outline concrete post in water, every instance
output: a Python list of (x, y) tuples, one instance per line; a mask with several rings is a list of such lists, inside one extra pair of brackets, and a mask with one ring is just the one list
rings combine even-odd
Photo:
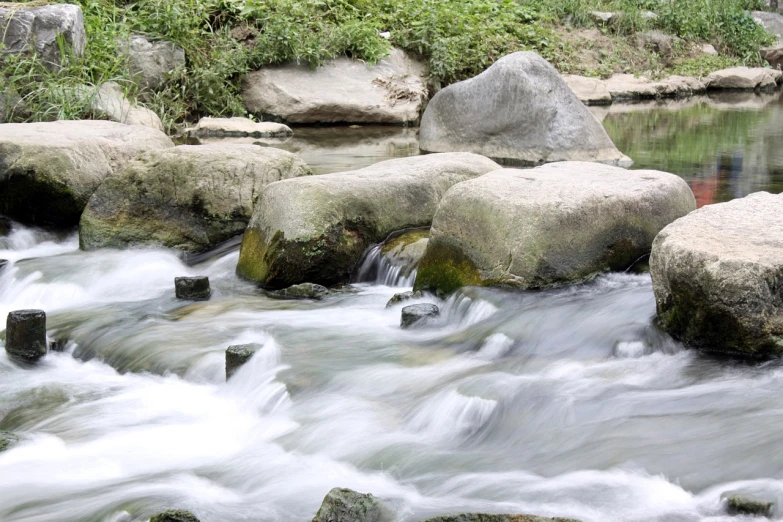
[(204, 276), (196, 277), (179, 277), (175, 278), (175, 290), (177, 299), (194, 300), (208, 300), (211, 295), (210, 283), (208, 277)]
[(254, 343), (249, 344), (229, 346), (225, 353), (226, 361), (226, 380), (230, 379), (234, 373), (252, 357), (256, 352), (262, 348), (262, 345)]
[(41, 310), (21, 310), (10, 312), (7, 317), (6, 336), (6, 351), (10, 357), (28, 363), (34, 363), (46, 354), (47, 350), (46, 335), (46, 313)]

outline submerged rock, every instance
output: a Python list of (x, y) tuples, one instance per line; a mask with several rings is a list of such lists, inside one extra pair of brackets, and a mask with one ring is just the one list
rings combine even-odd
[(159, 130), (104, 121), (58, 121), (42, 123), (0, 124), (0, 183), (0, 213), (19, 221), (40, 225), (71, 226), (76, 225), (90, 197), (105, 178), (123, 168), (130, 160), (143, 151), (173, 147), (171, 140)]
[(370, 494), (363, 494), (349, 489), (339, 488), (333, 488), (326, 496), (312, 522), (383, 522), (391, 519), (378, 499)]
[(258, 115), (268, 115), (293, 123), (367, 123), (400, 124), (417, 122), (427, 93), (424, 79), (426, 67), (410, 57), (403, 50), (393, 49), (390, 56), (371, 66), (363, 62), (344, 57), (338, 58), (314, 70), (305, 65), (289, 64), (267, 67), (248, 74), (244, 81), (242, 96), (249, 112)]
[(432, 152), (470, 151), (506, 162), (529, 165), (555, 161), (570, 160), (594, 161), (619, 164), (630, 164), (631, 160), (618, 151), (602, 126), (582, 103), (550, 64), (533, 52), (517, 52), (501, 58), (488, 69), (474, 78), (453, 84), (439, 91), (429, 103), (422, 118), (420, 133), (420, 148)]
[(449, 293), (463, 286), (510, 286), (520, 288), (539, 288), (581, 280), (606, 270), (624, 270), (649, 251), (656, 234), (669, 223), (695, 209), (695, 200), (686, 182), (678, 176), (662, 172), (641, 170), (631, 171), (611, 166), (580, 162), (564, 162), (526, 170), (504, 169), (455, 185), (445, 195), (436, 212), (426, 253), (419, 267), (415, 289)]
[(62, 52), (61, 43), (65, 44), (71, 56), (80, 57), (86, 48), (86, 36), (82, 8), (71, 4), (47, 5), (33, 4), (29, 5), (19, 4), (0, 3), (0, 56), (7, 54), (36, 53), (44, 65), (51, 69), (58, 69), (65, 57)]
[(47, 354), (46, 327), (46, 313), (42, 310), (19, 310), (10, 312), (7, 317), (5, 349), (9, 356), (15, 359), (28, 364), (34, 363)]
[(255, 353), (263, 348), (263, 345), (255, 343), (248, 344), (229, 346), (225, 353), (226, 380), (230, 379), (235, 374), (238, 369), (250, 360)]
[(442, 194), (455, 183), (476, 177), (499, 167), (487, 158), (467, 153), (455, 153), (412, 157), (385, 161), (356, 171), (290, 179), (268, 185), (259, 198), (253, 216), (243, 239), (237, 271), (240, 276), (272, 289), (308, 282), (329, 286), (348, 281), (366, 249), (398, 230), (429, 225)]
[(184, 67), (186, 63), (185, 52), (179, 45), (167, 40), (151, 40), (142, 35), (132, 35), (126, 45), (122, 46), (121, 50), (128, 58), (128, 64), (133, 79), (142, 91), (146, 90), (153, 91), (159, 89), (165, 82), (168, 74), (178, 68)]
[(436, 305), (428, 303), (410, 305), (403, 308), (401, 314), (401, 328), (410, 328), (411, 326), (424, 324), (430, 320), (440, 316), (440, 310)]
[(763, 359), (783, 356), (783, 295), (781, 291), (783, 272), (783, 196), (760, 192), (731, 202), (705, 206), (664, 228), (654, 241), (650, 261), (651, 273), (660, 324), (671, 335), (688, 345), (706, 351)]
[(178, 299), (189, 300), (208, 300), (212, 294), (208, 277), (204, 276), (198, 276), (196, 277), (179, 277), (175, 278), (175, 294)]
[(389, 300), (386, 305), (386, 308), (389, 308), (395, 305), (409, 300), (416, 299), (423, 297), (422, 292), (406, 291), (407, 292), (398, 293), (393, 296)]
[(541, 517), (534, 515), (491, 515), (480, 513), (464, 513), (460, 515), (448, 515), (440, 517), (429, 518), (423, 522), (580, 522), (572, 518), (557, 518)]
[(745, 515), (765, 517), (771, 517), (774, 503), (770, 502), (764, 502), (753, 498), (742, 496), (736, 496), (728, 498), (727, 511), (729, 515)]
[(189, 511), (179, 510), (169, 510), (151, 517), (149, 522), (200, 522), (198, 518)]
[(302, 284), (293, 285), (287, 288), (274, 292), (273, 295), (284, 298), (293, 299), (305, 299), (322, 300), (330, 291), (324, 286), (312, 283), (300, 283)]
[(0, 431), (0, 452), (5, 451), (18, 442), (18, 437), (14, 434), (10, 432), (4, 431)]
[(205, 117), (200, 119), (196, 126), (188, 130), (187, 135), (195, 137), (252, 137), (256, 138), (269, 137), (285, 137), (293, 135), (291, 128), (283, 124), (272, 122), (255, 122), (247, 118), (242, 117), (220, 118)]
[(255, 202), (265, 184), (287, 178), (307, 175), (311, 172), (305, 163), (292, 154), (278, 149), (236, 144), (184, 146), (142, 154), (122, 171), (104, 181), (90, 200), (81, 218), (79, 229), (81, 249), (138, 245), (159, 245), (189, 252), (205, 251), (243, 232), (252, 214)]
[(759, 67), (754, 68), (746, 67), (734, 67), (717, 71), (710, 74), (706, 79), (709, 89), (748, 90), (756, 90), (773, 89), (783, 81), (783, 71)]

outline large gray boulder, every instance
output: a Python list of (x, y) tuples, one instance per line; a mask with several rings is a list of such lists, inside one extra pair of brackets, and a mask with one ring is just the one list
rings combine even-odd
[(308, 166), (293, 154), (277, 149), (243, 144), (185, 146), (143, 153), (121, 171), (105, 180), (91, 197), (80, 221), (80, 246), (84, 249), (138, 245), (158, 245), (190, 252), (204, 251), (243, 232), (252, 214), (255, 202), (265, 185), (283, 179), (311, 174)]
[(288, 64), (264, 68), (246, 75), (242, 94), (246, 108), (253, 114), (270, 116), (292, 123), (367, 123), (400, 124), (417, 122), (426, 96), (425, 67), (398, 49), (393, 49), (390, 56), (371, 66), (359, 61), (343, 57), (312, 70), (305, 65)]
[(173, 42), (165, 40), (151, 40), (141, 35), (132, 35), (127, 43), (120, 48), (127, 55), (129, 68), (134, 80), (142, 91), (147, 90), (153, 91), (159, 89), (164, 83), (168, 74), (178, 68), (184, 67), (186, 62), (184, 50)]
[(327, 495), (312, 522), (381, 522), (394, 519), (377, 498), (370, 494), (365, 494), (343, 488), (334, 488)]
[(127, 125), (105, 121), (58, 121), (44, 123), (0, 124), (0, 213), (22, 222), (41, 225), (70, 226), (76, 225), (89, 198), (106, 177), (122, 168), (139, 153), (150, 150), (169, 148), (175, 146), (163, 132), (148, 127)]
[(520, 288), (539, 288), (581, 280), (603, 271), (626, 269), (648, 252), (657, 233), (669, 223), (695, 209), (695, 201), (691, 190), (682, 178), (668, 173), (647, 170), (629, 171), (616, 167), (583, 162), (563, 162), (528, 170), (510, 169), (499, 170), (452, 187), (442, 199), (435, 216), (426, 253), (419, 266), (414, 289), (449, 293), (463, 286), (508, 286)]
[(59, 68), (64, 57), (58, 40), (62, 39), (68, 48), (68, 52), (77, 57), (82, 55), (86, 46), (86, 35), (81, 7), (70, 4), (44, 5), (36, 4), (26, 5), (22, 3), (0, 3), (0, 56), (7, 54), (36, 53), (47, 67), (54, 69)]
[(661, 231), (653, 244), (650, 265), (660, 324), (671, 334), (688, 345), (706, 351), (732, 354), (755, 358), (779, 357), (783, 352), (783, 294), (780, 289), (783, 278), (783, 196), (761, 192), (726, 203), (706, 206), (671, 224)]
[(774, 89), (783, 79), (783, 71), (759, 67), (752, 68), (743, 66), (719, 70), (712, 73), (707, 77), (706, 81), (709, 89), (746, 90), (753, 90)]
[(773, 69), (783, 70), (783, 44), (776, 47), (765, 48), (760, 51), (763, 59), (766, 60)]
[(582, 103), (550, 64), (533, 52), (517, 52), (502, 58), (477, 77), (451, 85), (438, 92), (428, 105), (422, 119), (420, 133), (420, 145), (423, 150), (434, 152), (470, 151), (510, 163), (529, 164), (567, 160), (594, 161), (628, 165), (631, 161), (618, 151), (602, 126)]
[(310, 282), (328, 286), (349, 280), (367, 247), (381, 241), (394, 231), (429, 225), (442, 195), (453, 185), (499, 168), (497, 164), (484, 157), (468, 153), (453, 153), (412, 157), (385, 161), (360, 170), (281, 181), (268, 185), (262, 193), (242, 243), (237, 271), (239, 275), (269, 288), (282, 288), (299, 283)]
[(763, 26), (767, 32), (777, 37), (780, 44), (783, 44), (783, 15), (777, 13), (761, 11), (753, 11), (752, 15), (755, 21)]

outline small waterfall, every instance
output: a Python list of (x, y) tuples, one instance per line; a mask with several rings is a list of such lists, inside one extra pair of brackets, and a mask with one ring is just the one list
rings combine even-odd
[(375, 284), (396, 287), (409, 287), (413, 286), (416, 276), (417, 268), (393, 262), (390, 258), (384, 255), (382, 245), (376, 245), (367, 252), (359, 268), (356, 280), (358, 282), (370, 282)]

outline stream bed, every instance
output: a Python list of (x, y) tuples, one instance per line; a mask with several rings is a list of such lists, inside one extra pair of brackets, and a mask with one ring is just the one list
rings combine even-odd
[[(380, 496), (406, 522), (456, 512), (528, 513), (576, 518), (585, 522), (682, 522), (738, 520), (725, 514), (724, 495), (742, 493), (783, 504), (783, 367), (779, 362), (751, 365), (705, 357), (684, 349), (654, 326), (655, 305), (649, 274), (607, 274), (585, 284), (540, 293), (468, 288), (443, 301), (430, 296), (420, 300), (440, 305), (439, 322), (414, 330), (399, 329), (401, 305), (385, 308), (390, 297), (409, 288), (412, 278), (379, 274), (375, 283), (357, 283), (335, 291), (322, 301), (276, 300), (236, 277), (237, 247), (224, 249), (187, 264), (174, 252), (160, 249), (79, 251), (76, 232), (55, 234), (18, 225), (0, 243), (0, 258), (12, 261), (0, 275), (0, 317), (21, 307), (47, 310), (49, 335), (65, 341), (62, 352), (51, 352), (34, 368), (22, 368), (0, 351), (0, 429), (19, 433), (22, 442), (0, 454), (0, 520), (4, 522), (139, 522), (164, 509), (189, 509), (204, 522), (308, 521), (332, 487), (346, 487)], [(763, 190), (783, 192), (783, 101), (778, 97), (740, 100), (693, 99), (678, 106), (613, 106), (598, 113), (618, 147), (637, 161), (636, 168), (658, 168), (684, 176), (703, 205)], [(308, 129), (282, 146), (298, 151), (319, 173), (362, 167), (384, 159), (418, 153), (414, 129)], [(185, 275), (209, 275), (214, 293), (209, 302), (185, 303), (174, 299), (173, 278)], [(252, 342), (265, 346), (226, 383), (223, 352), (230, 345)]]

